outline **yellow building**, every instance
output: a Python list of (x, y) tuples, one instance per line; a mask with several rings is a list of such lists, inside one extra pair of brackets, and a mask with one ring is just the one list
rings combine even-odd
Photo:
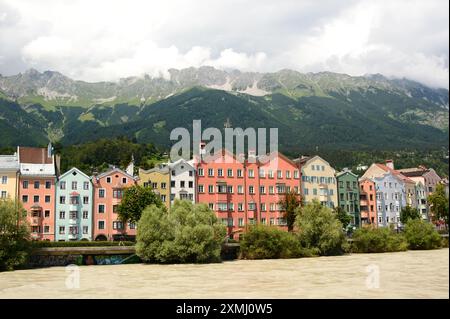
[(335, 169), (330, 166), (330, 164), (319, 156), (312, 157), (304, 157), (294, 160), (301, 168), (302, 182), (302, 193), (305, 204), (313, 201), (313, 199), (317, 199), (323, 205), (332, 208), (336, 207), (338, 203), (337, 185), (335, 175)]
[(18, 190), (18, 180), (19, 164), (17, 154), (12, 155), (0, 155), (0, 199), (4, 199), (9, 198), (16, 201)]
[(160, 166), (152, 169), (148, 170), (139, 169), (139, 177), (138, 184), (145, 187), (151, 187), (155, 193), (159, 195), (161, 199), (167, 208), (169, 208), (171, 200), (170, 197), (170, 186), (171, 188), (170, 179), (169, 168), (166, 166)]

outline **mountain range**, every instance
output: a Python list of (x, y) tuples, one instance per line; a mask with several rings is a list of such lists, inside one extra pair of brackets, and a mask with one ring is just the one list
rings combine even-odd
[(76, 144), (104, 137), (127, 136), (141, 142), (167, 147), (174, 143), (169, 139), (170, 131), (177, 126), (191, 129), (193, 120), (201, 118), (203, 127), (214, 127), (223, 128), (225, 121), (233, 127), (247, 128), (252, 127), (278, 127), (281, 150), (297, 151), (316, 148), (357, 150), (364, 149), (429, 148), (448, 147), (449, 93), (447, 89), (431, 88), (417, 82), (406, 79), (390, 79), (380, 74), (357, 76), (327, 72), (313, 73), (302, 73), (291, 70), (283, 70), (273, 73), (262, 73), (218, 70), (212, 67), (171, 69), (163, 76), (155, 78), (147, 75), (124, 78), (114, 82), (102, 82), (92, 83), (74, 80), (58, 72), (51, 71), (39, 72), (33, 69), (13, 76), (0, 76), (0, 146), (29, 145), (43, 145), (49, 140), (69, 144)]

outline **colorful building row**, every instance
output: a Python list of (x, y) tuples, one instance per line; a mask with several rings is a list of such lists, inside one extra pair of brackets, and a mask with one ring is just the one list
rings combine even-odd
[[(315, 200), (330, 208), (338, 207), (350, 215), (352, 227), (400, 225), (400, 210), (407, 205), (418, 208), (424, 219), (429, 219), (429, 208), (426, 199), (442, 181), (435, 171), (424, 167), (396, 170), (392, 161), (382, 164), (371, 164), (361, 178), (347, 169), (337, 173), (330, 164), (319, 156), (303, 157), (292, 160), (278, 152), (268, 154), (270, 162), (252, 152), (245, 158), (223, 150), (215, 155), (213, 160), (206, 161), (200, 157), (188, 161), (181, 159), (172, 163), (161, 164), (150, 170), (139, 169), (139, 176), (133, 176), (134, 167), (132, 163), (125, 171), (114, 167), (98, 175), (89, 176), (75, 167), (59, 175), (59, 158), (52, 153), (52, 148), (50, 143), (47, 148), (18, 147), (15, 155), (0, 155), (0, 197), (20, 200), (27, 211), (27, 218), (30, 224), (33, 240), (113, 240), (133, 238), (136, 234), (136, 225), (119, 221), (117, 209), (125, 188), (137, 184), (150, 188), (158, 194), (168, 209), (177, 198), (207, 204), (228, 229), (228, 235), (232, 238), (245, 231), (247, 225), (259, 223), (287, 228), (281, 201), (285, 193), (293, 191), (306, 204)], [(200, 154), (204, 154), (204, 143), (200, 147)]]

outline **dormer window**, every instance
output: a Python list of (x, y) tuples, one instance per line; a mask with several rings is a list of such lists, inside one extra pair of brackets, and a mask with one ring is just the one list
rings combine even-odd
[(107, 177), (106, 180), (107, 183), (111, 183), (111, 177)]

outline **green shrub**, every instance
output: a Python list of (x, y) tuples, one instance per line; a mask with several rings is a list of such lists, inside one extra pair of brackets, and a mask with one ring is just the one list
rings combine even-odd
[(398, 234), (389, 228), (385, 227), (378, 228), (361, 228), (356, 230), (353, 235), (352, 251), (360, 253), (375, 253), (388, 252), (403, 251), (407, 250), (408, 246), (406, 239), (402, 234)]
[(409, 249), (416, 250), (423, 250), (441, 248), (442, 244), (442, 239), (438, 232), (437, 232), (432, 224), (422, 220), (416, 219), (414, 220), (410, 220), (406, 223), (404, 233), (409, 245)]
[(299, 239), (302, 246), (310, 249), (314, 249), (321, 255), (339, 255), (345, 252), (346, 241), (341, 222), (337, 218), (331, 209), (323, 206), (316, 200), (303, 207), (299, 207), (297, 211), (296, 226), (299, 231)]
[(60, 241), (56, 242), (44, 241), (33, 241), (31, 244), (33, 248), (41, 248), (62, 247), (93, 247), (116, 246), (132, 246), (136, 244), (134, 242), (126, 241), (86, 241), (80, 240), (82, 241)]
[(241, 257), (247, 259), (262, 259), (285, 258), (295, 258), (313, 255), (313, 251), (301, 247), (300, 242), (297, 235), (282, 230), (273, 226), (258, 225), (250, 227), (248, 231), (244, 234), (240, 244)]
[(194, 205), (189, 201), (179, 201), (177, 200), (168, 213), (164, 208), (153, 205), (145, 209), (138, 224), (137, 235), (136, 253), (145, 262), (172, 263), (195, 263), (220, 262), (221, 246), (225, 238), (226, 232), (226, 228), (218, 220), (214, 212), (209, 209), (206, 204), (198, 204)]
[(29, 240), (30, 238), (29, 227), (26, 222), (26, 213), (20, 205), (16, 205), (15, 201), (9, 200), (0, 200), (0, 271), (11, 270), (21, 266), (26, 263), (29, 252)]

